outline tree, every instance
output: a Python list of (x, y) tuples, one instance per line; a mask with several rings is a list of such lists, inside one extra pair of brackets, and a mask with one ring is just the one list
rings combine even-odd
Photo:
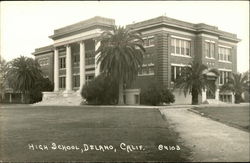
[(0, 87), (1, 97), (2, 101), (4, 99), (4, 95), (6, 87), (6, 79), (7, 67), (7, 63), (4, 59), (0, 57)]
[(7, 76), (7, 80), (9, 84), (10, 87), (15, 91), (20, 91), (22, 94), (22, 101), (24, 104), (24, 99), (26, 95), (30, 92), (32, 88), (34, 88), (36, 80), (40, 79), (42, 75), (42, 70), (41, 72), (40, 66), (37, 61), (31, 58), (21, 56), (18, 58), (11, 60), (8, 66)]
[(124, 84), (128, 84), (135, 80), (138, 73), (138, 69), (141, 67), (143, 59), (143, 54), (145, 50), (143, 46), (143, 41), (139, 33), (133, 32), (127, 28), (114, 26), (112, 30), (103, 32), (101, 36), (98, 41), (102, 41), (100, 47), (97, 49), (96, 54), (100, 54), (97, 59), (97, 63), (100, 63), (100, 68), (103, 73), (108, 76), (111, 76), (111, 78), (116, 79), (118, 83), (118, 93), (119, 91), (118, 100), (118, 104), (124, 104), (123, 95), (123, 90)]
[(221, 90), (222, 92), (229, 91), (233, 92), (235, 99), (235, 103), (240, 103), (242, 99), (241, 96), (244, 91), (249, 91), (249, 81), (248, 74), (233, 73), (233, 74), (228, 77), (228, 81), (221, 87)]
[(175, 83), (174, 88), (178, 88), (183, 89), (185, 97), (188, 94), (186, 93), (190, 93), (192, 97), (192, 103), (193, 105), (197, 105), (198, 103), (198, 95), (202, 93), (202, 90), (206, 90), (205, 89), (209, 90), (213, 90), (215, 85), (214, 84), (216, 83), (211, 83), (211, 80), (208, 79), (207, 73), (211, 72), (218, 76), (218, 71), (215, 69), (208, 69), (207, 66), (195, 60), (194, 59), (190, 66), (187, 66), (182, 69), (181, 74), (176, 80)]
[(31, 103), (35, 103), (41, 101), (43, 96), (42, 93), (43, 92), (45, 91), (48, 92), (54, 91), (53, 90), (54, 87), (52, 82), (47, 78), (41, 76), (41, 78), (35, 81), (34, 87), (31, 89), (30, 93), (30, 97)]

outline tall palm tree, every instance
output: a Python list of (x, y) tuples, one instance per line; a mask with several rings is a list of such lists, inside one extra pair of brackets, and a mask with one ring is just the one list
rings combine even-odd
[(6, 79), (7, 67), (7, 63), (0, 55), (0, 90), (1, 98), (3, 101), (5, 92), (6, 86)]
[(22, 94), (22, 102), (24, 102), (24, 96), (34, 87), (35, 83), (36, 80), (40, 79), (42, 75), (42, 70), (41, 72), (40, 66), (37, 61), (31, 58), (20, 56), (19, 58), (13, 59), (13, 60), (9, 62), (8, 67), (7, 76), (7, 80), (10, 87), (11, 88), (15, 90), (13, 91), (20, 91)]
[(242, 93), (245, 91), (249, 91), (249, 81), (248, 74), (246, 74), (234, 73), (228, 77), (228, 81), (221, 87), (221, 90), (222, 92), (229, 91), (233, 92), (235, 99), (235, 103), (240, 103), (242, 99), (241, 98)]
[(138, 70), (142, 64), (143, 60), (143, 54), (145, 50), (143, 46), (143, 41), (139, 33), (133, 32), (127, 28), (114, 26), (112, 30), (103, 32), (99, 40), (101, 43), (100, 47), (97, 49), (96, 53), (101, 53), (97, 59), (97, 63), (100, 63), (100, 67), (101, 71), (107, 75), (110, 75), (113, 79), (117, 80), (119, 86), (118, 90), (119, 90), (118, 104), (124, 104), (123, 95), (123, 87), (125, 83), (129, 83), (133, 81), (136, 77), (138, 73)]
[(201, 96), (203, 90), (207, 89), (208, 90), (214, 90), (215, 83), (211, 83), (211, 80), (208, 79), (207, 73), (211, 72), (218, 76), (218, 71), (215, 69), (207, 69), (209, 68), (205, 65), (195, 60), (191, 63), (191, 66), (187, 66), (182, 69), (181, 74), (176, 80), (175, 83), (174, 88), (179, 88), (183, 90), (186, 97), (187, 93), (190, 93), (192, 97), (192, 103), (193, 105), (197, 105), (198, 103), (198, 97), (199, 93)]

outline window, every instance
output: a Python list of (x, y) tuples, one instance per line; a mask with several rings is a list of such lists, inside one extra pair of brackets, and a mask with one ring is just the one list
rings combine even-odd
[(180, 54), (180, 40), (176, 40), (176, 54)]
[(215, 58), (215, 43), (210, 43), (210, 52), (211, 58)]
[(207, 42), (206, 40), (205, 45), (205, 54), (206, 58), (210, 58), (214, 59), (215, 57), (215, 43), (211, 42)]
[(171, 53), (173, 53), (174, 55), (175, 51), (175, 39), (171, 39)]
[(150, 75), (154, 75), (154, 64), (149, 64), (143, 67), (138, 70), (138, 76)]
[(73, 63), (79, 63), (80, 59), (80, 55), (74, 54), (73, 57)]
[(65, 88), (65, 85), (66, 77), (59, 77), (59, 88)]
[(184, 49), (184, 43), (186, 43), (182, 40), (180, 40), (181, 44), (181, 55), (184, 55), (184, 51), (185, 47)]
[(59, 57), (59, 68), (66, 68), (66, 58), (65, 57), (61, 57), (60, 59)]
[(171, 54), (175, 55), (190, 56), (191, 56), (191, 51), (190, 53), (191, 46), (190, 41), (179, 39), (175, 38), (171, 38), (171, 46), (170, 51), (171, 49)]
[(154, 38), (150, 38), (148, 39), (149, 43), (149, 46), (154, 45)]
[(92, 50), (88, 50), (87, 52), (86, 50), (85, 57), (85, 63), (86, 65), (90, 65), (94, 64), (95, 60), (95, 58), (94, 51)]
[(149, 67), (149, 74), (154, 74), (154, 67), (150, 66), (152, 67)]
[(43, 59), (39, 59), (38, 62), (40, 66), (45, 66), (49, 64), (49, 59), (47, 58), (41, 58)]
[(219, 97), (220, 101), (227, 102), (227, 103), (231, 103), (232, 101), (232, 95), (224, 94), (220, 94)]
[(94, 77), (93, 75), (88, 75), (84, 78), (86, 79), (86, 83), (88, 83), (95, 78)]
[(181, 71), (186, 67), (182, 66), (171, 66), (171, 82), (173, 82), (181, 76)]
[(73, 87), (79, 87), (80, 85), (80, 75), (74, 75), (73, 78)]
[(149, 46), (149, 44), (148, 39), (143, 39), (144, 43), (144, 46)]
[(144, 43), (145, 48), (146, 47), (150, 46), (154, 46), (154, 37), (153, 36), (149, 36), (143, 39)]
[(73, 66), (75, 67), (79, 67), (80, 57), (79, 53), (77, 54), (73, 54)]
[(219, 47), (219, 61), (223, 61), (230, 62), (232, 61), (231, 54), (232, 56), (231, 52), (231, 48)]
[(185, 53), (186, 51), (185, 55), (190, 56), (191, 55), (190, 52), (190, 42), (189, 41), (185, 41), (186, 46), (185, 44), (186, 49)]
[(228, 82), (228, 79), (231, 74), (231, 72), (229, 71), (219, 71), (219, 84), (222, 85)]
[(209, 58), (210, 58), (209, 45), (209, 43), (207, 42), (205, 42), (205, 56)]

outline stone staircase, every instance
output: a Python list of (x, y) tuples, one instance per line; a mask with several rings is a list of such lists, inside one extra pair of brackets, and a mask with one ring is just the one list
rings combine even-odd
[(202, 103), (204, 104), (225, 104), (227, 103), (214, 99), (207, 99), (207, 100)]
[(39, 106), (50, 106), (54, 105), (63, 106), (79, 106), (83, 100), (79, 92), (74, 92), (65, 94), (61, 92), (62, 93), (50, 92), (43, 92), (43, 100), (40, 102), (34, 104), (32, 105)]

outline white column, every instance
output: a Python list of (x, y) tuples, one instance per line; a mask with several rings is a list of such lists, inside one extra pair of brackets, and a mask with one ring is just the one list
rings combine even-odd
[(72, 62), (71, 53), (71, 49), (70, 45), (67, 45), (66, 48), (66, 92), (68, 92), (72, 91)]
[(9, 103), (12, 103), (12, 93), (10, 93), (9, 96)]
[(233, 93), (231, 93), (231, 94), (232, 100), (231, 98), (233, 105), (235, 102), (235, 98)]
[[(97, 64), (97, 60), (100, 54), (101, 53), (99, 53), (95, 55), (95, 76), (101, 75), (100, 74), (100, 63)], [(96, 42), (95, 47), (95, 51), (97, 51), (97, 50), (100, 46), (101, 45), (100, 41), (98, 42)]]
[(205, 100), (206, 102), (207, 97), (206, 96), (206, 91), (208, 90), (204, 89), (206, 90), (202, 90), (202, 104)]
[(85, 45), (83, 41), (81, 42), (80, 43), (80, 90), (79, 88), (80, 92), (82, 88), (85, 83)]
[(219, 100), (219, 89), (216, 89), (215, 94), (215, 100)]
[(58, 49), (54, 49), (54, 92), (60, 91), (59, 90), (59, 60), (58, 56), (59, 58)]

